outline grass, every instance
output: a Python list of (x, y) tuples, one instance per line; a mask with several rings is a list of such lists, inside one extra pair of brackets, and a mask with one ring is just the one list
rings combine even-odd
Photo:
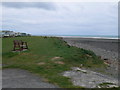
[[(98, 85), (103, 88), (109, 87), (109, 85), (115, 85), (113, 83), (105, 82)], [(120, 87), (115, 88), (117, 87), (113, 87), (113, 89), (120, 89)]]
[[(74, 87), (70, 81), (70, 79), (61, 75), (61, 73), (67, 70), (71, 70), (69, 69), (74, 66), (78, 66), (79, 67), (82, 63), (83, 67), (90, 68), (94, 68), (99, 67), (103, 68), (104, 66), (103, 61), (98, 57), (91, 51), (86, 50), (74, 47), (67, 45), (67, 43), (58, 38), (52, 37), (47, 37), (33, 36), (31, 37), (23, 37), (7, 38), (3, 38), (2, 41), (2, 62), (5, 66), (2, 68), (18, 68), (27, 70), (33, 73), (37, 74), (46, 78), (47, 82), (49, 82), (59, 86), (59, 87), (66, 88), (81, 88), (76, 86), (75, 85)], [(29, 49), (28, 51), (20, 52), (11, 52), (11, 51), (13, 48), (13, 40), (22, 40), (27, 42), (28, 44)], [(55, 63), (55, 61), (60, 61), (65, 63), (63, 64)], [(56, 57), (61, 57), (58, 59), (52, 60)], [(40, 62), (45, 63), (40, 65), (39, 64)]]
[(102, 86), (113, 85), (115, 85), (113, 83), (105, 82), (98, 85)]

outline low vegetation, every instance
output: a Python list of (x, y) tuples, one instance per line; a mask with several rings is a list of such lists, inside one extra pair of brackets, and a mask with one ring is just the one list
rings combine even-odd
[[(46, 80), (46, 81), (54, 84), (64, 88), (76, 88), (76, 86), (73, 86), (71, 82), (70, 83), (69, 78), (62, 76), (61, 73), (65, 71), (70, 70), (70, 68), (74, 66), (81, 67), (82, 64), (82, 67), (90, 68), (99, 67), (100, 68), (104, 67), (103, 61), (98, 57), (91, 51), (86, 50), (70, 46), (65, 42), (59, 38), (53, 37), (43, 37), (33, 36), (31, 37), (23, 37), (7, 38), (3, 38), (2, 41), (2, 51), (3, 61), (2, 59), (3, 64), (3, 68), (18, 68), (27, 70), (38, 75), (43, 76)], [(12, 52), (13, 46), (13, 40), (19, 40), (26, 41), (28, 44), (29, 50), (21, 52)]]

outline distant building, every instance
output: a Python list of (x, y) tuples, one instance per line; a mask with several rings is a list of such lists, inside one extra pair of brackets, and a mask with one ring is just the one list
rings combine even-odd
[(0, 36), (1, 38), (4, 33), (1, 31), (0, 32)]
[(16, 32), (15, 35), (16, 36), (21, 36), (21, 33), (20, 32)]
[(31, 36), (31, 34), (27, 34), (27, 36)]
[(25, 33), (21, 33), (21, 36), (27, 36), (27, 34)]
[(1, 31), (1, 36), (4, 37), (12, 37), (16, 34), (12, 31)]
[(29, 34), (23, 33), (10, 31), (6, 30), (2, 31), (0, 31), (0, 37), (11, 37), (24, 36), (32, 36)]

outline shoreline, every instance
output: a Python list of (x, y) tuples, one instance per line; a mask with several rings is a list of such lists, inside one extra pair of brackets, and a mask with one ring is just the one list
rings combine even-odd
[(93, 38), (95, 39), (87, 38), (69, 38), (63, 37), (65, 38), (61, 38), (66, 42), (67, 42), (68, 45), (73, 46), (80, 48), (83, 48), (84, 49), (93, 51), (97, 56), (101, 57), (102, 60), (107, 61), (109, 62), (109, 66), (106, 71), (108, 73), (114, 77), (117, 77), (118, 73), (118, 45), (119, 41), (115, 39), (99, 39)]
[(120, 38), (116, 37), (118, 38), (106, 37), (90, 37), (78, 36), (56, 36), (56, 37), (69, 38), (80, 38), (93, 39), (108, 39), (115, 40), (113, 39), (117, 40), (120, 39)]
[(76, 47), (80, 47), (79, 43), (80, 44), (83, 44), (88, 46), (89, 47), (90, 45), (91, 48), (83, 47), (86, 49), (90, 49), (91, 50), (92, 46), (94, 48), (98, 48), (103, 49), (107, 51), (115, 52), (118, 53), (118, 44), (120, 43), (118, 39), (110, 39), (96, 38), (84, 38), (78, 37), (80, 38), (76, 37), (78, 38), (72, 38), (68, 37), (70, 38), (66, 37), (63, 37), (62, 39), (70, 44), (77, 46), (76, 45), (78, 46)]
[(98, 39), (114, 39), (112, 40), (117, 39), (117, 40), (120, 39), (118, 36), (106, 36), (108, 37), (104, 36), (74, 36), (70, 35), (72, 36), (69, 36), (65, 35), (67, 36), (61, 35), (32, 35), (35, 36), (41, 36), (45, 37), (43, 36), (50, 37), (54, 37), (67, 38), (85, 38)]

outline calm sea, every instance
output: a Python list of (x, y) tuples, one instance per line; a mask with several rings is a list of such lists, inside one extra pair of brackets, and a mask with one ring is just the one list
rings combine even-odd
[(108, 35), (36, 35), (39, 36), (51, 36), (62, 37), (66, 37), (70, 38), (68, 37), (73, 38), (80, 38), (78, 37), (83, 38), (96, 38), (109, 39), (119, 39), (120, 37), (116, 36)]
[[(73, 38), (81, 37), (81, 38), (102, 38), (102, 39), (118, 39), (118, 36), (112, 36), (112, 35), (111, 36), (110, 35), (108, 36), (108, 35), (57, 35), (57, 36), (59, 36), (59, 37), (73, 37)], [(56, 35), (55, 35), (56, 36)]]

